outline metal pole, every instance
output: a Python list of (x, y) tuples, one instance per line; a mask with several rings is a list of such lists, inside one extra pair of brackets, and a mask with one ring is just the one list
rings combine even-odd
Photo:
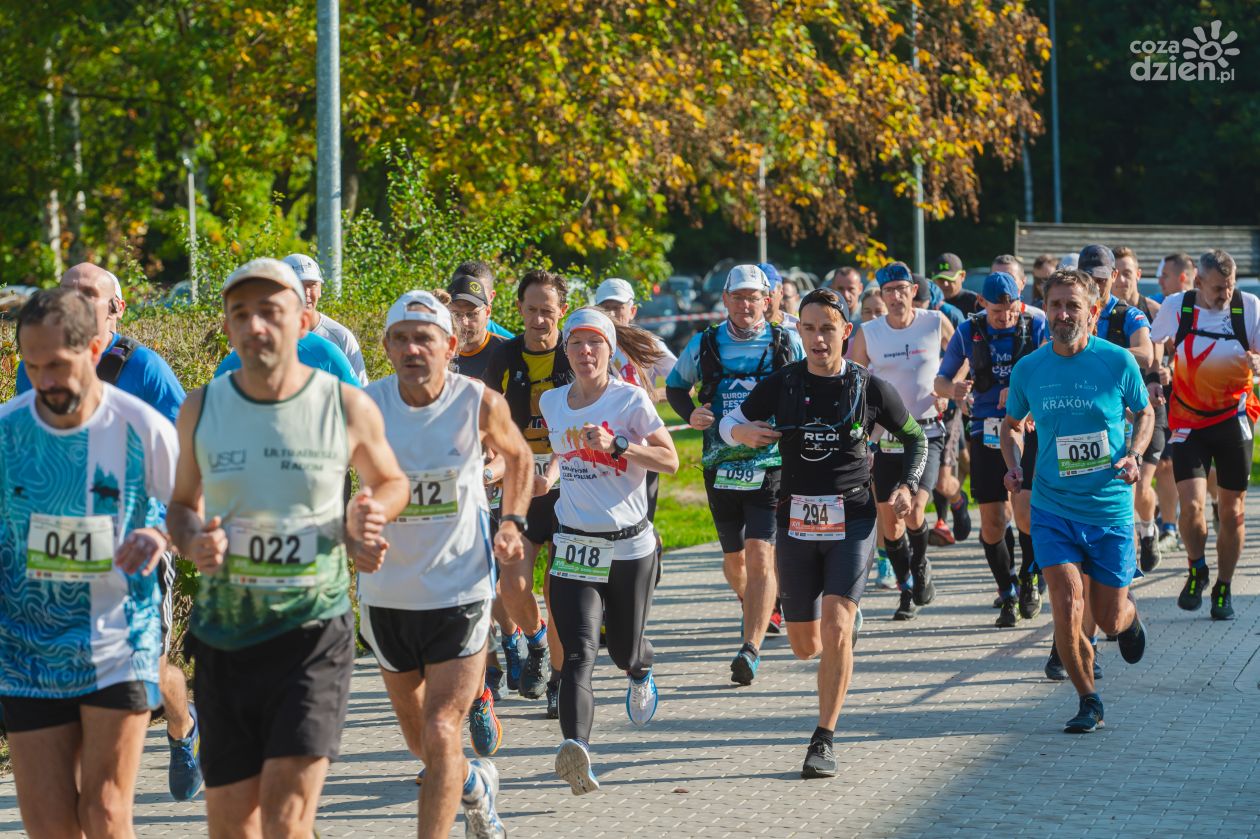
[(1058, 46), (1056, 34), (1056, 0), (1049, 0), (1049, 35), (1052, 43), (1051, 56), (1051, 119), (1053, 178), (1053, 206), (1055, 223), (1062, 223), (1062, 203), (1059, 132), (1059, 117), (1057, 67)]
[(192, 301), (197, 302), (198, 296), (197, 251), (196, 200), (194, 166), (189, 156), (184, 156), (183, 161), (187, 171), (188, 233), (188, 247), (190, 264), (189, 271), (190, 288)]
[(339, 43), (339, 15), (338, 0), (318, 0), (317, 25), (317, 224), (320, 263), (325, 281), (331, 288), (334, 297), (341, 297), (341, 161), (340, 138)]
[(1021, 130), (1021, 151), (1024, 186), (1024, 221), (1029, 222), (1034, 221), (1034, 186), (1032, 172), (1031, 158), (1028, 147), (1026, 133)]
[(758, 227), (759, 247), (759, 262), (764, 263), (768, 262), (767, 253), (767, 219), (765, 207), (766, 174), (765, 169), (765, 159), (763, 154), (759, 161), (758, 186), (758, 195), (759, 217)]
[[(922, 205), (924, 200), (923, 181), (923, 168), (920, 155), (915, 153), (914, 176), (916, 183), (913, 214), (914, 262), (916, 274), (925, 275), (925, 220)], [(917, 50), (917, 3), (911, 3), (911, 33), (912, 69), (917, 75), (920, 65)]]

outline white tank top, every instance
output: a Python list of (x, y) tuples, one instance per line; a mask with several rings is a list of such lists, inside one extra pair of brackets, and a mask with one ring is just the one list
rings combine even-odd
[(478, 421), (485, 383), (459, 375), (447, 375), (442, 392), (432, 404), (418, 408), (407, 405), (399, 393), (396, 375), (368, 385), (365, 391), (382, 411), (387, 439), (412, 486), (409, 503), (397, 520), (385, 527), (384, 537), (391, 545), (380, 571), (359, 575), (357, 591), (362, 604), (406, 610), (428, 610), (463, 605), (494, 597), (494, 569), (489, 532), (489, 512), (483, 478), (483, 461)]
[(866, 343), (870, 371), (891, 384), (901, 396), (912, 417), (919, 420), (937, 416), (933, 386), (941, 355), (941, 326), (944, 316), (938, 311), (916, 309), (914, 318), (908, 327), (897, 329), (890, 326), (885, 316), (863, 324), (862, 331)]

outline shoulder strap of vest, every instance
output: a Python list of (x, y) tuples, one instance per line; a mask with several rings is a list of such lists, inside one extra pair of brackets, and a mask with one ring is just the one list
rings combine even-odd
[(784, 372), (782, 385), (780, 389), (778, 409), (775, 416), (775, 423), (782, 426), (799, 426), (804, 420), (804, 382), (803, 375), (804, 361), (788, 364)]
[(1105, 337), (1110, 343), (1122, 347), (1128, 347), (1129, 343), (1124, 332), (1124, 325), (1127, 318), (1127, 312), (1130, 307), (1126, 301), (1117, 298), (1117, 302), (1108, 317), (1108, 326)]
[(1244, 315), (1244, 302), (1243, 293), (1236, 288), (1229, 304), (1230, 310), (1231, 327), (1235, 338), (1241, 343), (1245, 351), (1250, 351), (1246, 322)]
[(126, 364), (140, 345), (133, 339), (120, 335), (109, 351), (103, 355), (98, 363), (97, 375), (100, 380), (111, 385), (116, 384), (123, 369)]
[(701, 405), (710, 403), (717, 389), (718, 384), (722, 377), (722, 367), (717, 337), (721, 323), (709, 326), (701, 334), (699, 346), (698, 365), (700, 384), (697, 396)]
[(971, 339), (972, 343), (971, 364), (972, 376), (976, 390), (981, 393), (993, 387), (992, 370), (992, 357), (990, 344), (987, 332), (987, 319), (983, 311), (969, 316), (968, 321), (971, 326)]
[(523, 339), (519, 336), (505, 341), (500, 351), (504, 354), (504, 366), (506, 374), (506, 385), (504, 389), (504, 397), (508, 404), (514, 423), (522, 428), (529, 418), (530, 398), (530, 380), (523, 354), (524, 344)]
[(1194, 311), (1197, 294), (1196, 290), (1191, 289), (1184, 292), (1182, 299), (1177, 330), (1174, 341), (1174, 347), (1180, 346), (1191, 332), (1194, 319)]
[(772, 352), (771, 367), (772, 371), (780, 369), (792, 361), (790, 354), (790, 343), (787, 329), (774, 323), (771, 327), (772, 333)]

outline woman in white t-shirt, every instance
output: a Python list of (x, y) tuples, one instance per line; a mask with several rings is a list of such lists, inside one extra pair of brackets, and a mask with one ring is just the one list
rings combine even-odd
[(657, 690), (652, 674), (653, 648), (644, 633), (659, 566), (654, 530), (648, 518), (645, 478), (648, 470), (670, 474), (677, 472), (678, 458), (671, 438), (645, 390), (610, 375), (610, 360), (617, 347), (618, 327), (600, 309), (583, 308), (570, 315), (563, 329), (564, 347), (575, 378), (571, 384), (544, 393), (539, 401), (554, 453), (547, 478), (561, 483), (555, 511), (558, 524), (551, 567), (549, 610), (565, 651), (558, 706), (564, 740), (556, 756), (556, 772), (578, 795), (598, 789), (587, 748), (595, 710), (591, 681), (603, 621), (610, 658), (628, 674), (627, 712), (633, 724), (644, 725), (651, 719), (657, 707)]

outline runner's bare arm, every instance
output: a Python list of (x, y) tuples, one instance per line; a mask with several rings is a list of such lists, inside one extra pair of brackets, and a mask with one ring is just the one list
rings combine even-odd
[(1135, 462), (1140, 462), (1141, 455), (1148, 448), (1154, 429), (1154, 409), (1149, 403), (1145, 408), (1135, 413), (1132, 421), (1133, 430), (1128, 453), (1134, 453)]
[(1151, 368), (1154, 358), (1154, 352), (1150, 338), (1150, 327), (1144, 327), (1135, 331), (1129, 338), (1129, 348), (1141, 370), (1146, 370)]
[(970, 368), (970, 363), (968, 359), (964, 359), (958, 370), (952, 378), (940, 375), (936, 376), (934, 380), (934, 392), (939, 396), (957, 401), (965, 399), (970, 391), (973, 384), (966, 378)]
[(354, 512), (347, 517), (347, 533), (353, 540), (374, 541), (385, 523), (394, 519), (404, 508), (410, 495), (410, 485), (386, 439), (383, 419), (375, 403), (361, 389), (342, 383), (341, 388), (346, 420), (351, 465), (358, 473), (362, 490), (350, 504), (351, 510), (361, 509), (362, 513)]
[(522, 434), (512, 421), (507, 404), (503, 397), (487, 388), (483, 393), (480, 409), (480, 424), (483, 442), (500, 456), (505, 463), (502, 481), (503, 491), (501, 510), (504, 515), (525, 515), (532, 499), (533, 471), (532, 453)]
[(179, 441), (179, 451), (174, 490), (167, 512), (166, 524), (173, 543), (183, 556), (194, 563), (202, 573), (213, 573), (223, 562), (227, 547), (227, 538), (219, 518), (203, 521), (203, 500), (202, 477), (196, 458), (194, 439), (196, 426), (201, 413), (205, 390), (199, 389), (189, 394), (182, 406), (176, 422), (176, 428)]
[(861, 329), (855, 329), (850, 338), (848, 352), (846, 357), (855, 362), (864, 366), (869, 366), (869, 355), (867, 351), (864, 335)]
[(942, 354), (945, 351), (956, 330), (952, 323), (945, 316), (940, 319), (941, 325), (941, 340), (940, 347)]

